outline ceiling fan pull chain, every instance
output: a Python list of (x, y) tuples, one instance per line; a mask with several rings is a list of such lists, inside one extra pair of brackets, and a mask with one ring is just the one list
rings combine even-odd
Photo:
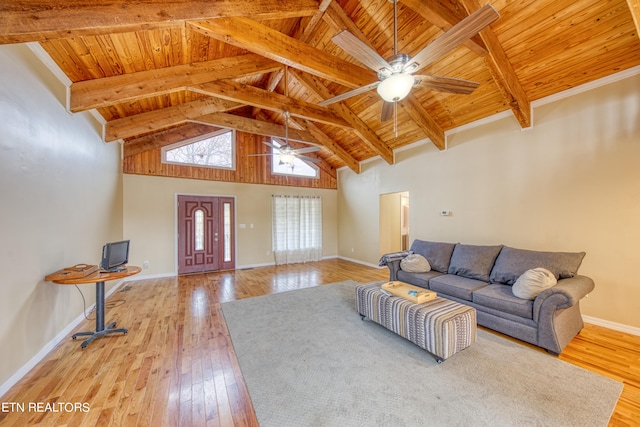
[(398, 135), (398, 128), (397, 109), (397, 101), (395, 101), (394, 104), (394, 128), (395, 136), (397, 139)]

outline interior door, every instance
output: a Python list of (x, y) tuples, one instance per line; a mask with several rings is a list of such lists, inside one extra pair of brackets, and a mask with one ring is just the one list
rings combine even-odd
[(409, 225), (408, 221), (409, 209), (409, 192), (399, 192), (380, 195), (379, 232), (379, 251), (380, 255), (393, 252), (404, 250), (408, 249), (408, 241)]
[(184, 274), (235, 268), (234, 251), (234, 209), (233, 198), (223, 197), (195, 196), (188, 196), (180, 195), (178, 199), (178, 274)]

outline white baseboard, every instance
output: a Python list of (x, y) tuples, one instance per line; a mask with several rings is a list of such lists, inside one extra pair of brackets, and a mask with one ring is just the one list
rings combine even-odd
[[(72, 331), (83, 321), (85, 320), (85, 313), (82, 313), (61, 331), (52, 339), (41, 348), (39, 352), (35, 355), (24, 365), (0, 386), (0, 397), (10, 390), (14, 385), (26, 375), (63, 340), (67, 338)], [(105, 293), (105, 299), (112, 294), (125, 282), (132, 279), (130, 278), (126, 278), (121, 280), (114, 286)], [(95, 304), (88, 307), (87, 312), (91, 312), (95, 308)]]
[(242, 270), (263, 267), (276, 266), (275, 262), (268, 262), (270, 263), (250, 264), (244, 265), (240, 265), (235, 267), (236, 270)]
[(141, 275), (139, 274), (134, 276), (130, 276), (123, 279), (125, 281), (135, 281), (149, 279), (163, 278), (170, 277), (175, 277), (178, 275), (174, 272), (170, 273), (163, 273), (148, 275)]
[(355, 259), (353, 259), (341, 256), (338, 256), (337, 258), (348, 261), (363, 265), (374, 268), (381, 269), (388, 268), (385, 266), (378, 266), (380, 265), (370, 263)]
[(605, 327), (613, 330), (634, 335), (640, 336), (640, 328), (630, 326), (614, 322), (593, 317), (584, 315), (582, 317), (584, 322), (599, 326)]
[[(253, 269), (251, 268), (269, 267), (274, 266), (276, 265), (275, 260), (274, 262), (255, 264), (240, 265), (235, 267), (236, 270)], [(325, 256), (320, 259), (324, 260), (338, 258), (337, 256), (333, 255), (331, 256)]]

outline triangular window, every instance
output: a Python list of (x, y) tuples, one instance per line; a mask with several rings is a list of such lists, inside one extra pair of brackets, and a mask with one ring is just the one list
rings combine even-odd
[(233, 130), (223, 129), (214, 133), (180, 142), (163, 148), (163, 162), (168, 163), (182, 164), (218, 168), (235, 169), (235, 133)]
[[(289, 175), (303, 177), (308, 177), (317, 178), (318, 176), (319, 168), (316, 166), (296, 157), (285, 159), (281, 158), (280, 151), (272, 147), (272, 174)], [(271, 143), (277, 147), (284, 145), (284, 143), (278, 139), (272, 138)]]

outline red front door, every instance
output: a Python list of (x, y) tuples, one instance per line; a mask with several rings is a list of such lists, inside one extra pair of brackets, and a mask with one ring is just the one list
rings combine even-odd
[(233, 198), (223, 197), (193, 196), (178, 196), (178, 274), (184, 274), (225, 269), (235, 268), (234, 253), (234, 207)]

